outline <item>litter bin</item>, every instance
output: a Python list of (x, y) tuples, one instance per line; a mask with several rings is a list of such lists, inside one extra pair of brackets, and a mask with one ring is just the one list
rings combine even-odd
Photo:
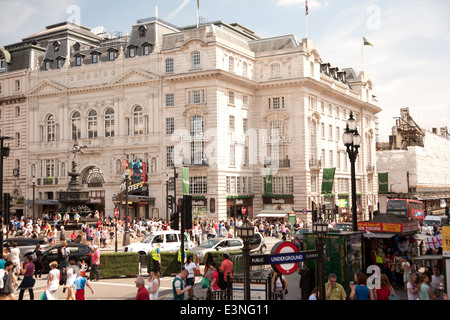
[(314, 274), (312, 270), (307, 268), (303, 268), (299, 270), (300, 277), (300, 281), (299, 286), (301, 290), (301, 299), (304, 300), (308, 300), (310, 296), (315, 285), (315, 279)]

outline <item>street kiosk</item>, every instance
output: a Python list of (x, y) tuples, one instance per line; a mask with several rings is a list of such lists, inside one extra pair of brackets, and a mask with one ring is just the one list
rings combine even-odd
[[(350, 291), (349, 284), (353, 279), (355, 273), (364, 271), (366, 266), (364, 265), (363, 254), (364, 249), (363, 236), (363, 232), (353, 231), (331, 231), (324, 235), (323, 241), (325, 245), (324, 279), (326, 284), (328, 280), (328, 276), (331, 272), (337, 275), (337, 282), (345, 288), (348, 297)], [(304, 250), (314, 250), (316, 246), (316, 235), (313, 233), (303, 233), (303, 242)], [(315, 275), (316, 265), (314, 261), (307, 261), (305, 264), (306, 268), (311, 270)]]

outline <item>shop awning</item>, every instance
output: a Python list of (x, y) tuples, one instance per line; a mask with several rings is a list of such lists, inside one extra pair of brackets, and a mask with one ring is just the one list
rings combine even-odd
[(370, 234), (366, 232), (365, 234), (364, 232), (364, 237), (369, 238), (373, 238), (388, 239), (395, 236), (397, 234), (393, 233), (370, 233)]
[(259, 217), (269, 217), (278, 218), (282, 218), (288, 215), (291, 211), (287, 210), (263, 210), (256, 216)]

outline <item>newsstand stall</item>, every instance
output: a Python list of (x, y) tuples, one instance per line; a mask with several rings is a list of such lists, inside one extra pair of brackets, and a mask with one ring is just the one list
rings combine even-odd
[(365, 249), (364, 259), (367, 266), (375, 264), (382, 265), (382, 260), (396, 253), (400, 256), (407, 256), (411, 259), (418, 255), (418, 246), (417, 239), (413, 236), (420, 231), (417, 221), (412, 221), (389, 214), (380, 213), (374, 217), (372, 221), (362, 221), (357, 223), (358, 227), (358, 231), (364, 231), (364, 245)]
[[(353, 277), (356, 272), (363, 272), (365, 268), (362, 252), (364, 251), (364, 241), (363, 232), (353, 231), (331, 231), (324, 235), (323, 241), (325, 245), (324, 277), (325, 283), (328, 281), (328, 276), (331, 272), (337, 275), (337, 282), (343, 286), (348, 296), (350, 292), (349, 282), (353, 281)], [(315, 250), (316, 246), (316, 234), (308, 232), (303, 234), (303, 250)], [(316, 274), (316, 261), (307, 261), (305, 264), (304, 274), (308, 273), (311, 278)], [(302, 298), (304, 289), (311, 289), (302, 287)]]

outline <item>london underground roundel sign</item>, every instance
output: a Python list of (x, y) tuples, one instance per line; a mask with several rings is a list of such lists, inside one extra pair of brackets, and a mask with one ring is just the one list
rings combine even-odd
[(294, 273), (298, 269), (299, 265), (298, 258), (297, 260), (298, 254), (298, 248), (292, 242), (284, 241), (280, 241), (274, 245), (271, 251), (270, 256), (271, 265), (274, 270), (283, 274), (288, 275)]

